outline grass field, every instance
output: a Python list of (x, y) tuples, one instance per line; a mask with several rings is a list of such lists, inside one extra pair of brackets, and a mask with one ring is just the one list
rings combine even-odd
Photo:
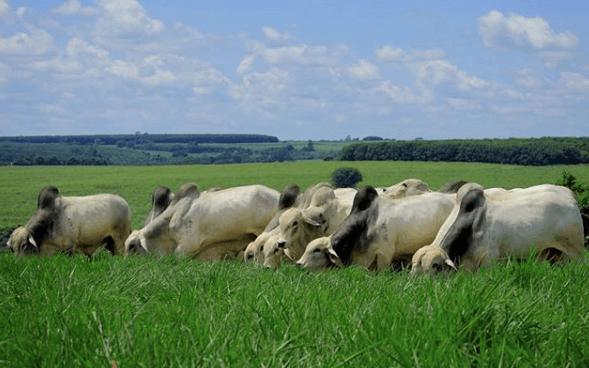
[(319, 182), (329, 182), (333, 171), (340, 167), (355, 167), (361, 171), (364, 178), (360, 185), (389, 186), (408, 178), (423, 179), (431, 188), (436, 189), (448, 182), (459, 179), (477, 182), (486, 187), (524, 187), (544, 183), (555, 183), (564, 170), (570, 171), (579, 181), (589, 183), (589, 165), (537, 167), (468, 163), (394, 162), (299, 162), (225, 165), (141, 166), (137, 167), (119, 166), (96, 167), (80, 166), (56, 167), (0, 167), (0, 202), (4, 206), (0, 216), (0, 230), (23, 225), (35, 211), (38, 192), (46, 185), (53, 185), (59, 188), (62, 195), (71, 196), (105, 193), (120, 194), (132, 208), (134, 229), (141, 225), (150, 207), (151, 194), (158, 186), (165, 185), (175, 190), (185, 183), (195, 182), (201, 190), (216, 186), (225, 187), (254, 184), (262, 184), (280, 191), (288, 184), (297, 183), (302, 189)]
[[(433, 277), (412, 277), (407, 271), (371, 273), (354, 267), (313, 272), (286, 264), (277, 270), (268, 270), (234, 261), (203, 263), (175, 257), (112, 257), (102, 250), (89, 261), (84, 256), (19, 259), (8, 253), (0, 252), (0, 367), (105, 367), (115, 363), (119, 367), (389, 367), (464, 367), (477, 366), (508, 367), (589, 367), (589, 265), (575, 262), (553, 267), (531, 261), (502, 263), (474, 274), (463, 272)], [(476, 164), (380, 162), (299, 162), (295, 163), (215, 166), (141, 167), (0, 167), (0, 195), (3, 206), (0, 228), (24, 224), (35, 209), (37, 192), (45, 185), (56, 185), (64, 195), (82, 195), (103, 192), (117, 193), (127, 199), (133, 211), (135, 229), (142, 223), (148, 210), (151, 192), (161, 184), (175, 189), (187, 182), (195, 182), (202, 188), (262, 183), (278, 190), (293, 182), (304, 188), (316, 182), (328, 181), (335, 167), (354, 166), (364, 174), (363, 184), (385, 187), (409, 177), (420, 178), (435, 188), (458, 178), (479, 182), (486, 187), (523, 187), (541, 183), (554, 183), (565, 169), (584, 182), (589, 182), (589, 166), (527, 167)]]

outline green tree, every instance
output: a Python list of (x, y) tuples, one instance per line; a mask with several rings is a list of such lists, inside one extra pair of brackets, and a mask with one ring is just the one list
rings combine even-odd
[(344, 168), (339, 168), (334, 171), (331, 176), (331, 182), (335, 188), (355, 188), (357, 184), (363, 180), (363, 177), (361, 173), (358, 169), (354, 168), (342, 167)]

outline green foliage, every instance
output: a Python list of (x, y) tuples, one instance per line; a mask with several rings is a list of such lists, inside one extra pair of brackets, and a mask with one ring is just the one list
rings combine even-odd
[(387, 160), (400, 161), (472, 162), (509, 164), (528, 165), (545, 165), (589, 163), (589, 137), (569, 138), (548, 138), (535, 139), (497, 139), (428, 141), (417, 138), (413, 141), (402, 141), (354, 144), (343, 148), (340, 152), (339, 158), (344, 161), (383, 161)]
[(343, 167), (344, 168), (339, 168), (334, 171), (331, 176), (331, 182), (335, 188), (355, 188), (357, 184), (363, 180), (363, 176), (359, 170), (355, 168)]
[(585, 183), (579, 182), (577, 180), (569, 171), (563, 170), (561, 178), (559, 178), (555, 184), (558, 185), (564, 186), (570, 189), (575, 193), (578, 203), (581, 208), (589, 206), (589, 185)]

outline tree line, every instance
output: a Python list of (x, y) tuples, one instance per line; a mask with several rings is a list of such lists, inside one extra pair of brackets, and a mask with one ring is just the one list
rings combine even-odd
[(432, 140), (390, 141), (378, 143), (358, 143), (342, 148), (338, 157), (341, 161), (383, 161), (387, 160), (400, 161), (430, 161), (453, 162), (473, 162), (540, 166), (541, 165), (572, 164), (589, 163), (589, 137), (544, 137), (546, 138), (514, 139), (447, 140), (436, 141)]
[(108, 145), (114, 145), (119, 142), (139, 144), (147, 144), (151, 143), (155, 144), (184, 143), (273, 143), (279, 141), (277, 137), (268, 135), (254, 134), (152, 134), (136, 132), (135, 134), (78, 135), (46, 136), (26, 136), (0, 137), (0, 142), (31, 143), (75, 144), (82, 145), (89, 145), (97, 143)]

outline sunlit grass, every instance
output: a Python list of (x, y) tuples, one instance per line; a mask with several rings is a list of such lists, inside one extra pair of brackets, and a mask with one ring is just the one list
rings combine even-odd
[(503, 263), (475, 274), (463, 273), (430, 277), (413, 277), (407, 272), (369, 272), (356, 268), (312, 272), (289, 265), (273, 270), (252, 267), (237, 261), (204, 263), (170, 257), (112, 257), (102, 252), (88, 262), (83, 256), (21, 259), (0, 253), (0, 307), (4, 314), (0, 322), (0, 362), (4, 366), (107, 366), (111, 360), (123, 366), (314, 366), (515, 366), (586, 366), (589, 355), (588, 266), (574, 263), (554, 267), (532, 261)]
[(187, 182), (195, 182), (201, 190), (217, 186), (226, 187), (254, 184), (262, 184), (280, 191), (289, 184), (296, 183), (303, 189), (318, 182), (331, 182), (331, 172), (340, 167), (353, 167), (361, 170), (364, 180), (358, 185), (389, 186), (408, 178), (417, 178), (425, 181), (434, 190), (446, 183), (458, 179), (477, 182), (486, 187), (524, 187), (544, 183), (553, 183), (561, 177), (563, 169), (569, 171), (581, 182), (589, 183), (589, 165), (535, 167), (469, 163), (393, 162), (300, 162), (222, 165), (166, 166), (144, 166), (136, 167), (118, 166), (96, 167), (0, 167), (0, 203), (4, 204), (0, 215), (0, 230), (25, 224), (35, 210), (37, 194), (45, 185), (53, 185), (59, 188), (63, 195), (86, 195), (100, 193), (112, 193), (120, 195), (127, 200), (132, 209), (134, 229), (142, 224), (149, 209), (152, 191), (163, 185), (175, 190)]

